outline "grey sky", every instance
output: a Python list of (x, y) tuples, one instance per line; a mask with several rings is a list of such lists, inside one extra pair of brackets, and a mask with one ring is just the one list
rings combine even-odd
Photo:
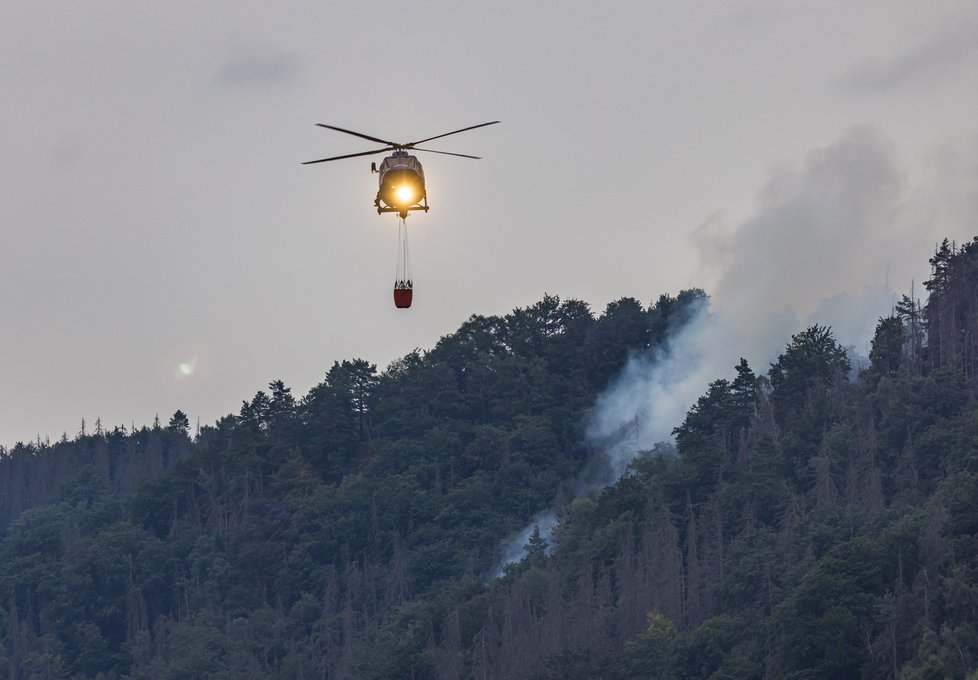
[[(801, 215), (820, 228), (832, 212), (804, 210), (805, 197), (825, 195), (818, 171), (855, 152), (853, 173), (895, 224), (891, 243), (876, 211), (861, 238), (851, 242), (844, 225), (780, 248), (812, 248), (827, 272), (845, 267), (838, 285), (782, 299), (804, 320), (823, 299), (884, 282), (901, 292), (926, 275), (926, 248), (937, 237), (972, 238), (978, 174), (978, 6), (969, 1), (791, 2), (373, 2), (65, 2), (13, 0), (0, 5), (0, 324), (0, 443), (76, 432), (81, 420), (142, 425), (179, 408), (209, 424), (279, 377), (303, 395), (336, 360), (361, 356), (380, 365), (451, 332), (471, 313), (501, 314), (551, 293), (584, 299), (597, 311), (624, 294), (644, 300), (696, 284), (718, 294), (750, 270), (744, 251), (763, 241), (759, 257), (777, 257), (777, 220)], [(416, 303), (408, 313), (392, 309), (396, 221), (371, 210), (376, 187), (367, 158), (307, 167), (301, 161), (370, 149), (372, 144), (313, 126), (320, 121), (406, 142), (498, 118), (503, 124), (434, 142), (433, 148), (484, 156), (482, 161), (424, 155), (431, 213), (409, 217)], [(873, 250), (868, 267), (857, 255)]]

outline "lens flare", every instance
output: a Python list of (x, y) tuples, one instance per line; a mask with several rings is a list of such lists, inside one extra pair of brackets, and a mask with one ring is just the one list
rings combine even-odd
[(193, 364), (185, 362), (179, 364), (178, 369), (180, 375), (188, 377), (194, 374), (195, 368)]

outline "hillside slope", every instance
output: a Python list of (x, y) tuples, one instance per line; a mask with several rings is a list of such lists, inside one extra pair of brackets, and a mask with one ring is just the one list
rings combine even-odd
[[(155, 435), (186, 446), (186, 452), (127, 493), (96, 464), (80, 468), (55, 501), (25, 510), (9, 525), (0, 544), (0, 666), (10, 678), (565, 678), (977, 678), (978, 658), (978, 239), (961, 248), (945, 242), (934, 254), (926, 306), (904, 297), (892, 317), (879, 319), (868, 368), (852, 380), (850, 361), (827, 327), (814, 326), (797, 333), (770, 367), (734, 366), (730, 378), (714, 381), (675, 430), (675, 444), (642, 453), (618, 483), (575, 501), (574, 479), (600, 452), (589, 448), (582, 428), (589, 410), (632, 353), (653, 351), (687, 323), (704, 298), (701, 290), (662, 297), (651, 308), (623, 298), (596, 318), (583, 303), (552, 297), (503, 317), (474, 317), (428, 352), (414, 352), (381, 372), (362, 360), (340, 362), (302, 399), (278, 381), (191, 441), (179, 417)], [(500, 541), (549, 507), (560, 517), (552, 546), (537, 532), (528, 541), (526, 558), (489, 582), (483, 576), (498, 560)], [(98, 449), (103, 434), (80, 437), (78, 444)], [(30, 474), (29, 446), (20, 465)]]
[[(403, 609), (471, 584), (495, 562), (498, 541), (559, 498), (589, 456), (580, 432), (584, 412), (632, 351), (660, 343), (704, 294), (692, 290), (645, 309), (631, 298), (614, 302), (598, 319), (580, 302), (552, 297), (503, 317), (474, 317), (428, 352), (411, 353), (381, 373), (363, 360), (336, 362), (320, 384), (299, 400), (279, 380), (189, 442), (186, 420), (177, 413), (166, 428), (89, 434), (51, 448), (19, 445), (7, 459), (11, 489), (44, 478), (46, 494), (10, 510), (13, 519), (0, 545), (0, 628), (9, 676), (105, 677), (354, 677), (360, 657)], [(120, 482), (159, 457), (117, 456), (118, 451), (139, 451), (149, 441), (181, 450), (134, 489)], [(48, 474), (58, 461), (70, 462), (71, 474)]]

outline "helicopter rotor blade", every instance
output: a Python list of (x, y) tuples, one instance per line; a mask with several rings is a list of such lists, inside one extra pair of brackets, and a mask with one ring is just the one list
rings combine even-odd
[(394, 147), (401, 146), (396, 143), (374, 137), (364, 134), (330, 125), (318, 123), (317, 126), (341, 132), (362, 138)]
[(415, 145), (443, 137), (460, 133), (466, 131), (499, 123), (501, 121), (493, 121), (472, 126), (446, 133), (413, 142), (413, 143), (402, 145), (407, 148), (413, 148)]
[(390, 148), (384, 148), (384, 149), (350, 154), (327, 158), (304, 162), (301, 164), (312, 164), (343, 159), (384, 153), (390, 151)]
[(413, 151), (419, 151), (429, 153), (435, 153), (439, 154), (456, 156), (473, 159), (481, 159), (481, 157), (470, 155), (458, 153), (440, 151), (428, 149), (423, 149), (419, 148), (411, 147)]

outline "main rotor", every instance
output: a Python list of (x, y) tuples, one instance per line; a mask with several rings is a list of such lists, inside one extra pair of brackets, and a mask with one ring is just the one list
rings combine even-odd
[(406, 143), (393, 142), (376, 137), (334, 126), (320, 123), (316, 124), (317, 126), (333, 130), (385, 145), (383, 148), (374, 150), (325, 158), (306, 162), (302, 164), (312, 164), (363, 156), (392, 152), (418, 151), (476, 159), (481, 157), (464, 154), (419, 148), (416, 145), (444, 137), (479, 128), (499, 123), (501, 121), (492, 121), (441, 134), (412, 142)]

